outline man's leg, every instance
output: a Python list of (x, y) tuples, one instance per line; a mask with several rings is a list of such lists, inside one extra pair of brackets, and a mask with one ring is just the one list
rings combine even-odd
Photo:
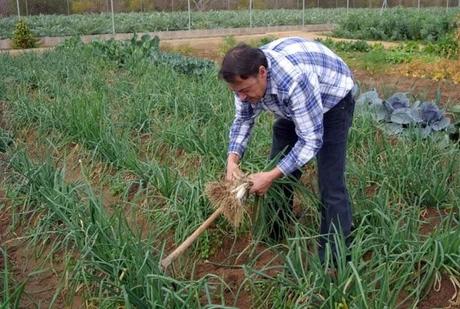
[[(270, 157), (270, 161), (279, 155), (281, 160), (293, 147), (297, 141), (298, 137), (295, 131), (295, 126), (293, 122), (289, 120), (281, 118), (278, 118), (273, 125), (272, 146)], [(293, 198), (294, 198), (292, 185), (282, 185), (283, 198), (276, 202), (274, 208), (277, 213), (277, 218), (275, 218), (269, 237), (275, 240), (279, 240), (283, 238), (284, 231), (283, 230), (283, 224), (290, 224), (289, 213), (293, 206)], [(301, 171), (296, 169), (290, 176), (298, 180), (301, 175)]]
[(324, 115), (323, 123), (324, 123), (323, 145), (317, 155), (318, 175), (319, 185), (321, 197), (321, 222), (320, 233), (324, 237), (320, 238), (319, 249), (319, 256), (322, 262), (324, 262), (326, 244), (328, 241), (335, 256), (336, 249), (333, 240), (334, 229), (343, 233), (348, 245), (350, 232), (352, 223), (352, 214), (349, 196), (345, 182), (346, 147), (347, 147), (348, 132), (352, 122), (354, 107), (354, 100), (350, 94)]

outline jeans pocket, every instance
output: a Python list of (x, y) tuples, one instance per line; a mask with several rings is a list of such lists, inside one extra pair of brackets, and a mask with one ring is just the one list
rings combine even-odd
[(343, 99), (334, 107), (324, 114), (323, 121), (324, 132), (323, 137), (323, 143), (340, 143), (344, 142), (347, 138), (348, 132), (351, 122), (354, 107), (354, 103), (352, 98), (348, 99), (348, 95), (347, 97)]

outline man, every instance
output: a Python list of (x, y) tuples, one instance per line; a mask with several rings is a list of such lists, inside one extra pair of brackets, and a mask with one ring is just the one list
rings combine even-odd
[[(229, 88), (235, 93), (236, 114), (230, 132), (226, 178), (229, 182), (240, 174), (239, 163), (245, 151), (255, 119), (264, 109), (275, 113), (276, 120), (273, 126), (271, 160), (280, 154), (280, 160), (275, 168), (270, 171), (252, 174), (248, 177), (252, 183), (251, 192), (263, 196), (275, 180), (284, 176), (290, 176), (298, 180), (301, 175), (300, 169), (316, 155), (318, 171), (318, 179), (322, 203), (320, 232), (324, 237), (320, 238), (319, 249), (320, 260), (324, 260), (325, 246), (335, 231), (340, 231), (347, 240), (353, 223), (350, 202), (344, 178), (348, 131), (351, 126), (354, 108), (354, 101), (351, 92), (354, 85), (351, 72), (342, 59), (320, 43), (309, 41), (295, 37), (276, 40), (260, 48), (252, 48), (242, 43), (225, 54), (219, 74), (228, 84)], [(293, 197), (292, 188), (285, 188), (286, 201), (292, 206)], [(286, 218), (280, 205), (280, 217)]]

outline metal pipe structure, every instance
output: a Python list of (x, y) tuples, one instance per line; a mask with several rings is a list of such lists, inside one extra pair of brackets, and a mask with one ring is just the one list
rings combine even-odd
[(111, 6), (112, 22), (112, 32), (114, 36), (115, 34), (115, 26), (114, 15), (114, 11), (113, 0), (109, 1), (111, 2)]
[(252, 16), (252, 0), (250, 0), (249, 3), (249, 7), (250, 23), (250, 24), (251, 29), (253, 25)]
[(389, 7), (388, 6), (387, 0), (383, 0), (382, 6), (381, 8), (380, 15), (382, 15), (385, 8)]
[(21, 17), (20, 14), (19, 0), (16, 0), (17, 4), (17, 12), (19, 19)]
[(305, 0), (302, 0), (302, 25), (304, 28), (305, 24)]
[(188, 0), (188, 30), (191, 30), (191, 5), (190, 0)]

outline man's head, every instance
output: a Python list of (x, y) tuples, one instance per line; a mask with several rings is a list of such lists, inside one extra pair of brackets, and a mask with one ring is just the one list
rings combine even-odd
[(245, 44), (240, 44), (227, 52), (222, 62), (221, 68), (218, 75), (227, 82), (230, 89), (235, 92), (241, 101), (247, 101), (253, 103), (259, 102), (265, 94), (267, 83), (268, 65), (267, 60), (261, 49), (251, 47)]

